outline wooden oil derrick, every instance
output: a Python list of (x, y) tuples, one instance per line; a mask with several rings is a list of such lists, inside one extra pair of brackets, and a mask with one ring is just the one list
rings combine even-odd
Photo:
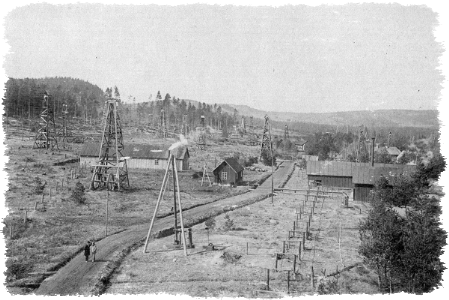
[(289, 136), (288, 125), (285, 125), (284, 132), (283, 147), (284, 145), (284, 154), (287, 150), (287, 140), (289, 140)]
[(254, 116), (250, 116), (250, 122), (248, 126), (249, 141), (249, 145), (253, 146), (257, 145), (258, 142), (256, 136), (254, 132), (253, 117)]
[(207, 166), (208, 165), (204, 164), (203, 169), (203, 173), (201, 182), (201, 186), (203, 186), (203, 184), (205, 181), (206, 178), (209, 182), (209, 186), (213, 185), (212, 184), (210, 178), (208, 174)]
[(201, 117), (200, 124), (200, 130), (198, 138), (198, 142), (197, 144), (200, 150), (205, 150), (207, 145), (206, 142), (206, 133), (205, 120), (205, 116), (202, 115)]
[(182, 128), (181, 132), (185, 137), (188, 133), (187, 124), (187, 116), (185, 113), (182, 117)]
[(271, 152), (271, 137), (269, 131), (269, 118), (266, 114), (265, 116), (265, 120), (262, 135), (261, 144), (261, 148), (259, 160), (260, 162), (262, 159), (262, 157), (263, 153), (268, 152), (266, 151)]
[(69, 136), (71, 136), (71, 134), (68, 128), (68, 121), (67, 117), (68, 113), (68, 108), (67, 104), (63, 104), (62, 107), (62, 128), (59, 134), (57, 134), (61, 137), (62, 147), (65, 148), (67, 147), (68, 139)]
[(58, 145), (56, 137), (56, 128), (54, 116), (54, 112), (49, 104), (50, 96), (46, 91), (43, 97), (42, 107), (42, 111), (40, 115), (40, 126), (35, 137), (35, 141), (33, 147), (34, 148), (42, 148), (47, 149), (51, 148), (52, 149), (57, 148), (58, 150)]
[(105, 101), (104, 120), (104, 126), (99, 153), (98, 164), (93, 165), (94, 168), (91, 183), (91, 189), (94, 190), (99, 188), (106, 187), (111, 190), (121, 190), (125, 185), (129, 187), (129, 182), (127, 164), (127, 158), (122, 155), (124, 148), (123, 137), (119, 115), (117, 109), (118, 103), (116, 99), (111, 98)]
[(241, 129), (241, 134), (244, 135), (242, 134), (246, 133), (246, 125), (244, 116), (242, 116), (241, 121), (241, 127), (240, 125)]
[[(146, 251), (151, 234), (152, 229), (156, 218), (160, 203), (163, 199), (168, 183), (170, 168), (172, 168), (174, 190), (174, 204), (173, 208), (174, 213), (174, 217), (175, 245), (179, 245), (178, 233), (181, 233), (181, 241), (183, 245), (184, 255), (187, 256), (187, 248), (185, 236), (185, 232), (181, 202), (179, 183), (178, 172), (176, 163), (175, 158), (173, 154), (174, 149), (170, 149), (170, 154), (165, 173), (162, 183), (161, 188), (151, 222), (144, 246), (143, 253), (146, 253)], [(191, 231), (189, 230), (190, 247), (192, 247), (191, 236)], [(178, 213), (179, 211), (180, 232), (178, 228)]]
[(164, 109), (161, 109), (160, 119), (159, 128), (159, 136), (163, 138), (167, 138), (167, 128), (166, 115)]

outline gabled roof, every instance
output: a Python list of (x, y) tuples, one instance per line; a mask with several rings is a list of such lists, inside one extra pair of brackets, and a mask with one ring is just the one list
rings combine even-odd
[[(347, 177), (353, 177), (355, 168), (367, 168), (371, 167), (371, 163), (361, 163), (341, 161), (307, 161), (307, 175), (336, 176)], [(400, 166), (402, 165), (385, 164), (379, 163), (375, 163), (374, 166), (376, 168), (383, 167)]]
[(305, 145), (308, 141), (301, 138), (300, 140), (295, 142), (295, 145), (300, 146), (301, 146)]
[(389, 155), (398, 155), (402, 152), (396, 147), (387, 147), (386, 150), (387, 151)]
[(354, 184), (365, 184), (374, 185), (375, 183), (381, 176), (386, 177), (389, 181), (392, 179), (401, 175), (409, 175), (416, 170), (416, 166), (411, 165), (391, 164), (387, 166), (375, 167), (355, 167), (352, 180)]
[(214, 174), (216, 174), (216, 172), (223, 164), (227, 164), (228, 165), (237, 173), (238, 173), (244, 170), (244, 169), (238, 162), (235, 158), (231, 157), (229, 158), (225, 158), (221, 164), (216, 167), (213, 171)]
[[(133, 144), (125, 145), (122, 155), (125, 157), (130, 157), (136, 159), (169, 159), (169, 151), (163, 147), (158, 145)], [(85, 143), (81, 149), (80, 156), (89, 157), (98, 157), (100, 144), (94, 143)], [(176, 159), (184, 159), (185, 156), (190, 157), (187, 147), (179, 147), (174, 150)], [(115, 149), (112, 149), (111, 154), (112, 156), (115, 152)]]
[(385, 147), (379, 147), (375, 149), (375, 152), (378, 153), (387, 153), (389, 155), (398, 155), (402, 152), (396, 147), (389, 147), (383, 146)]
[[(351, 177), (353, 173), (353, 169), (362, 163), (349, 162), (335, 161), (308, 161), (306, 171), (307, 169), (307, 175), (315, 175), (330, 176), (334, 176)], [(366, 163), (365, 165), (370, 165)]]

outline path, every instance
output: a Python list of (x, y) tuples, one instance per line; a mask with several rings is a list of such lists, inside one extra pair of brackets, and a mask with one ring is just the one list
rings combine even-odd
[[(102, 240), (97, 242), (98, 251), (96, 256), (97, 260), (95, 263), (89, 262), (85, 263), (83, 252), (77, 255), (54, 275), (43, 281), (41, 285), (34, 293), (38, 295), (90, 295), (101, 273), (105, 268), (111, 258), (118, 252), (144, 239), (147, 233), (151, 217), (149, 217), (148, 224), (137, 225), (117, 234), (109, 236)], [(183, 213), (185, 226), (189, 227), (202, 222), (209, 216), (217, 215), (238, 207), (245, 206), (255, 202), (262, 197), (270, 195), (271, 190), (271, 176), (257, 189), (248, 193), (231, 197), (215, 202), (196, 207), (186, 211)], [(276, 187), (284, 181), (292, 167), (293, 162), (284, 162), (280, 168), (274, 174), (274, 186)], [(173, 227), (173, 218), (169, 216), (155, 221), (153, 232), (157, 232), (169, 229)]]

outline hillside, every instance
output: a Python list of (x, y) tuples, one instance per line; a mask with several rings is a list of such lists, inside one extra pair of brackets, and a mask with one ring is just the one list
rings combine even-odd
[(304, 113), (282, 112), (268, 112), (252, 108), (246, 105), (236, 105), (220, 104), (224, 111), (232, 111), (234, 107), (238, 110), (239, 114), (247, 116), (251, 115), (255, 118), (263, 118), (266, 113), (274, 121), (293, 122), (299, 122), (320, 124), (327, 125), (344, 125), (355, 126), (362, 125), (378, 127), (423, 127), (427, 128), (439, 126), (437, 110), (386, 110), (364, 111), (354, 111), (327, 113)]

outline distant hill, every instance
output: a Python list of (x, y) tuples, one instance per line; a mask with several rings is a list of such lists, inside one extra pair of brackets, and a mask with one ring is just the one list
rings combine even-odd
[(438, 110), (386, 110), (364, 111), (354, 111), (327, 113), (305, 113), (283, 112), (268, 112), (252, 108), (246, 105), (241, 105), (219, 104), (225, 111), (232, 111), (235, 107), (240, 115), (251, 116), (255, 118), (262, 118), (267, 114), (272, 120), (284, 122), (301, 122), (328, 125), (343, 125), (355, 126), (362, 125), (380, 127), (423, 127), (430, 128), (439, 126), (438, 115)]

